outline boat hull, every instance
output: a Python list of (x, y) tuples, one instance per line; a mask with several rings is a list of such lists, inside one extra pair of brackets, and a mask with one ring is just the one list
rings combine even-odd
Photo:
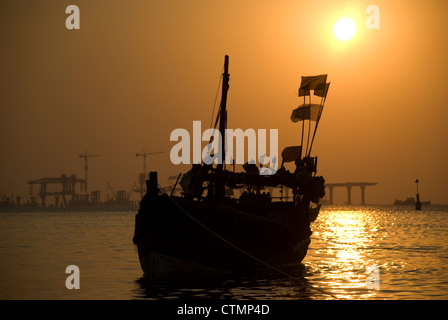
[(169, 197), (165, 195), (159, 195), (151, 199), (143, 199), (141, 207), (136, 217), (134, 242), (137, 246), (141, 267), (145, 276), (155, 279), (178, 277), (180, 278), (202, 276), (206, 274), (219, 275), (233, 273), (245, 273), (275, 268), (284, 268), (300, 264), (307, 252), (311, 234), (308, 214), (309, 204), (298, 206), (290, 204), (286, 211), (282, 208), (283, 216), (278, 212), (270, 212), (278, 215), (277, 219), (268, 217), (269, 208), (264, 208), (264, 215), (249, 213), (235, 206), (195, 201), (179, 197)]

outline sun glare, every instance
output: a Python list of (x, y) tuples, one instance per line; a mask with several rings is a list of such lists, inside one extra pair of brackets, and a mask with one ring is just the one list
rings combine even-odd
[(346, 41), (352, 39), (356, 32), (356, 26), (355, 24), (352, 20), (345, 18), (338, 20), (333, 29), (335, 35), (339, 40)]

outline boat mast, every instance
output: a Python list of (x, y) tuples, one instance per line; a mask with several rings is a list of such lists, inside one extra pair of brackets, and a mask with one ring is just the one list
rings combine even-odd
[(227, 112), (226, 108), (227, 100), (227, 94), (229, 87), (229, 78), (230, 76), (228, 72), (229, 60), (229, 56), (225, 55), (224, 67), (222, 87), (221, 101), (220, 106), (220, 111), (219, 118), (220, 116), (219, 129), (221, 137), (221, 149), (220, 151), (221, 159), (220, 163), (218, 160), (217, 170), (218, 176), (217, 174), (216, 189), (216, 196), (220, 199), (225, 196), (225, 183), (223, 175), (225, 158), (226, 157), (225, 150), (226, 142), (225, 135), (225, 131), (227, 124)]

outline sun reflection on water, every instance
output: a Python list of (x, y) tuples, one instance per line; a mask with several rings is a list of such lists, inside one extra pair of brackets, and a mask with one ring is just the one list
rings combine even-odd
[(315, 226), (309, 253), (307, 258), (305, 264), (312, 269), (314, 276), (318, 275), (316, 279), (320, 278), (319, 274), (326, 279), (320, 279), (320, 283), (324, 282), (331, 289), (331, 293), (337, 296), (342, 295), (346, 300), (348, 292), (357, 293), (357, 298), (369, 298), (375, 294), (375, 292), (366, 288), (366, 275), (365, 271), (368, 266), (379, 265), (378, 261), (374, 261), (368, 253), (375, 248), (380, 226), (378, 220), (372, 212), (367, 212), (364, 210), (351, 210), (324, 211), (320, 213), (320, 217)]
[[(438, 210), (418, 212), (404, 208), (374, 206), (356, 207), (344, 207), (330, 206), (322, 209), (312, 227), (313, 233), (308, 253), (303, 262), (307, 270), (306, 279), (314, 286), (318, 285), (322, 289), (341, 299), (427, 299), (433, 297), (447, 297), (448, 285), (446, 281), (448, 252), (446, 237), (448, 233), (448, 224), (446, 223), (447, 211), (445, 206)], [(373, 277), (378, 280), (378, 287), (372, 287), (370, 280), (373, 270), (377, 270)], [(330, 297), (318, 296), (325, 299)]]

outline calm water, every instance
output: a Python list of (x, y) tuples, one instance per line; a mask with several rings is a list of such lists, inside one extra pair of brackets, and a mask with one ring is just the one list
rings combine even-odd
[[(364, 207), (324, 207), (312, 227), (314, 231), (310, 248), (301, 268), (291, 271), (299, 279), (293, 282), (281, 275), (272, 274), (256, 279), (242, 278), (203, 280), (199, 282), (150, 285), (142, 280), (136, 249), (132, 242), (135, 212), (69, 212), (63, 213), (43, 212), (0, 213), (0, 299), (166, 299), (191, 298), (282, 299), (448, 299), (448, 206), (431, 206), (420, 212), (391, 206), (369, 206)], [(69, 290), (65, 288), (66, 266), (75, 264), (80, 268), (80, 290)], [(379, 288), (366, 280), (369, 275), (379, 280)], [(365, 273), (370, 267), (378, 273)]]

